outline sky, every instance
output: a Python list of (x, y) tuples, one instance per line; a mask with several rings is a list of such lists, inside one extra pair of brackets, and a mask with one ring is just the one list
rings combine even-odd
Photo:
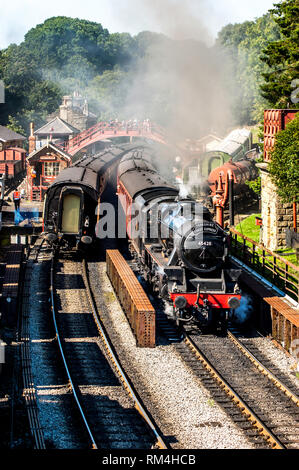
[[(41, 0), (0, 0), (0, 48), (5, 48), (11, 43), (20, 43), (28, 30), (52, 16), (65, 16), (76, 17), (101, 23), (103, 27), (108, 29), (110, 33), (117, 32), (129, 32), (132, 36), (146, 30), (163, 33), (173, 37), (175, 28), (177, 14), (181, 21), (182, 10), (189, 10), (186, 19), (192, 14), (194, 24), (189, 34), (195, 39), (199, 39), (196, 35), (196, 20), (202, 23), (209, 33), (209, 40), (213, 41), (220, 29), (228, 23), (236, 23), (254, 19), (266, 13), (278, 1), (268, 0), (82, 0), (52, 0), (45, 2)], [(169, 18), (173, 24), (173, 32), (169, 26)], [(168, 22), (164, 21), (166, 14)]]

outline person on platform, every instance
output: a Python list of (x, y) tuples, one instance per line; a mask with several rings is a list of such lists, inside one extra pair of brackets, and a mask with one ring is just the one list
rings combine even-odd
[(20, 200), (21, 198), (20, 191), (17, 190), (13, 192), (13, 199), (15, 207), (16, 212), (18, 209), (19, 211), (20, 205)]

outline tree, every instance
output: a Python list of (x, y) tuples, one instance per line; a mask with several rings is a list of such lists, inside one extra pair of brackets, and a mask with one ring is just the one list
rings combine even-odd
[(278, 193), (283, 202), (289, 203), (294, 201), (299, 202), (299, 187), (298, 183), (299, 179), (299, 112), (295, 119), (286, 126), (286, 129), (279, 132), (276, 137), (276, 143), (271, 158), (272, 160), (269, 165), (269, 172), (273, 181), (277, 187)]
[(29, 125), (28, 116), (34, 119), (37, 124), (42, 122), (47, 114), (54, 111), (59, 105), (62, 96), (60, 88), (54, 83), (48, 80), (44, 79), (42, 70), (35, 57), (33, 52), (23, 43), (19, 46), (14, 44), (10, 46), (5, 50), (1, 51), (0, 60), (0, 78), (5, 84), (6, 97), (5, 104), (1, 106), (1, 121), (6, 124), (10, 116), (15, 117), (24, 129), (29, 129)]
[[(34, 120), (37, 126), (41, 125), (45, 120), (47, 115), (57, 110), (64, 94), (70, 94), (77, 90), (86, 95), (91, 82), (106, 71), (113, 73), (114, 69), (118, 67), (125, 70), (136, 57), (136, 41), (128, 34), (112, 34), (99, 23), (60, 16), (51, 18), (29, 30), (25, 37), (24, 42), (19, 45), (13, 44), (4, 50), (0, 51), (0, 79), (5, 83), (6, 101), (0, 110), (0, 123), (7, 124), (10, 115), (14, 117), (24, 129), (29, 129), (29, 120)], [(106, 86), (107, 94), (112, 92), (111, 87)]]
[(24, 130), (20, 125), (17, 119), (12, 116), (9, 116), (8, 123), (6, 127), (15, 132), (21, 135), (25, 135), (26, 134)]
[(99, 116), (100, 120), (106, 120), (118, 118), (119, 119), (126, 119), (129, 117), (124, 114), (125, 112), (126, 98), (128, 94), (128, 89), (130, 85), (130, 80), (127, 72), (123, 71), (118, 67), (114, 67), (116, 69), (104, 71), (101, 75), (97, 75), (90, 83), (90, 85), (86, 91), (86, 95), (90, 103)]
[[(280, 30), (281, 39), (271, 42), (263, 52), (261, 59), (270, 69), (263, 74), (265, 83), (261, 85), (262, 95), (270, 104), (273, 108), (285, 108), (289, 107), (291, 100), (291, 96), (294, 91), (292, 85), (299, 76), (299, 50), (298, 46), (299, 40), (299, 4), (298, 0), (285, 0), (278, 4), (275, 4), (275, 8), (270, 10), (273, 17)], [(299, 107), (299, 103), (293, 102), (292, 107)]]
[(230, 24), (226, 26), (219, 32), (217, 40), (217, 45), (225, 50), (231, 65), (232, 72), (227, 76), (227, 86), (232, 90), (234, 115), (237, 124), (246, 125), (255, 123), (261, 120), (264, 108), (267, 106), (266, 101), (262, 96), (260, 86), (263, 81), (263, 74), (269, 70), (269, 67), (260, 59), (261, 51), (267, 47), (270, 42), (278, 40), (280, 37), (279, 27), (274, 21), (271, 14), (267, 13), (254, 21), (249, 21), (239, 24)]

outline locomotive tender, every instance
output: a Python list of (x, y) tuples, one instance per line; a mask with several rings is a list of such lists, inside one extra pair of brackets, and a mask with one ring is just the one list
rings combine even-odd
[(171, 307), (170, 317), (178, 323), (194, 320), (204, 326), (214, 329), (220, 327), (224, 330), (228, 319), (240, 305), (241, 295), (237, 281), (242, 271), (230, 268), (228, 260), (228, 238), (224, 230), (213, 220), (210, 212), (207, 208), (191, 199), (181, 199), (178, 188), (159, 175), (152, 162), (154, 155), (151, 149), (146, 148), (125, 155), (118, 167), (117, 193), (124, 213), (127, 234), (131, 244), (131, 248), (137, 260), (140, 271), (153, 288)]
[(100, 153), (93, 156), (85, 157), (79, 160), (70, 167), (65, 169), (60, 172), (55, 181), (48, 189), (45, 197), (43, 222), (44, 220), (44, 237), (50, 244), (70, 248), (83, 249), (93, 244), (96, 238), (96, 227), (99, 217), (98, 211), (100, 198), (105, 188), (109, 173), (119, 160), (125, 153), (138, 146), (130, 144), (125, 144), (118, 146), (111, 146)]

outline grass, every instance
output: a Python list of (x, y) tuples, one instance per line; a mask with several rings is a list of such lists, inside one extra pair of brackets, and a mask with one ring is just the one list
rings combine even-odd
[(281, 256), (285, 259), (297, 266), (299, 266), (299, 260), (298, 260), (295, 252), (294, 249), (281, 249), (274, 252)]
[[(236, 230), (251, 239), (258, 243), (260, 242), (260, 227), (255, 225), (255, 217), (261, 217), (260, 214), (255, 214), (250, 216), (240, 223), (236, 228)], [(273, 252), (281, 256), (285, 259), (299, 267), (299, 262), (297, 261), (297, 257), (294, 249), (287, 248), (283, 249), (280, 249)]]
[[(237, 238), (237, 245), (235, 245), (233, 252), (244, 261), (266, 277), (280, 288), (296, 298), (298, 297), (299, 280), (298, 269), (287, 266), (288, 274), (285, 273), (286, 266), (283, 260), (293, 263), (295, 266), (299, 266), (296, 255), (292, 249), (281, 249), (274, 252), (283, 258), (282, 260), (279, 259), (266, 252), (261, 248), (256, 247), (254, 252), (252, 243), (248, 241), (245, 242), (246, 249), (244, 253), (244, 241), (239, 235)], [(255, 224), (255, 218), (260, 216), (258, 214), (254, 214), (242, 221), (236, 228), (237, 231), (257, 243), (259, 243), (260, 227)], [(263, 261), (263, 251), (266, 254)]]
[(260, 214), (253, 214), (247, 218), (242, 221), (237, 227), (236, 225), (236, 230), (244, 235), (249, 238), (250, 238), (256, 242), (259, 243), (260, 233), (260, 227), (255, 224), (255, 221), (256, 217), (260, 217)]

